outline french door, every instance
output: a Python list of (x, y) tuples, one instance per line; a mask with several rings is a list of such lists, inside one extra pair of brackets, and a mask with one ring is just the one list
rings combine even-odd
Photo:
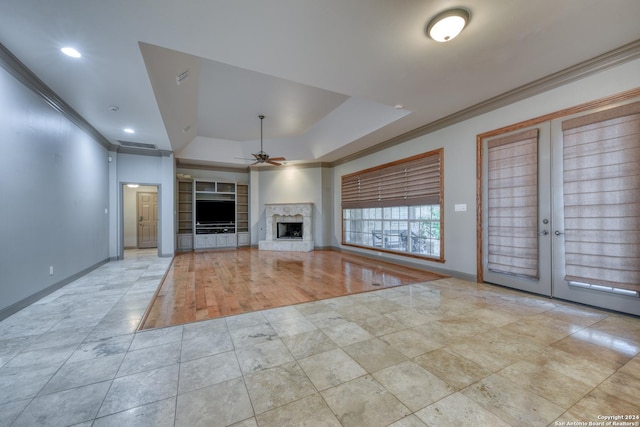
[(483, 221), (483, 276), (485, 281), (551, 297), (552, 292), (551, 237), (551, 192), (550, 171), (551, 163), (550, 124), (543, 124), (483, 141)]
[(484, 281), (539, 294), (633, 314), (640, 315), (640, 102), (629, 102), (602, 111), (581, 113), (556, 119), (482, 141), (482, 272)]

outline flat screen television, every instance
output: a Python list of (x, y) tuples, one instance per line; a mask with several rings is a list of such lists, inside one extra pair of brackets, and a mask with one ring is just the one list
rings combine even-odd
[(235, 202), (233, 201), (196, 200), (196, 223), (203, 224), (226, 223), (235, 223)]

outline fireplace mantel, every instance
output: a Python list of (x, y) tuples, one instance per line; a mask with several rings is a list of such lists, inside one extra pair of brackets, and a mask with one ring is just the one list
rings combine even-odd
[[(312, 216), (313, 212), (313, 203), (309, 202), (303, 203), (277, 203), (265, 204), (266, 234), (266, 239), (259, 242), (259, 250), (286, 251), (295, 251), (308, 252), (314, 249)], [(279, 239), (277, 236), (277, 222), (302, 222), (302, 239)]]

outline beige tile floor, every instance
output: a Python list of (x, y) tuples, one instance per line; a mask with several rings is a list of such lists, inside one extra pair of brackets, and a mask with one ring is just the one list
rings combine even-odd
[(170, 260), (155, 257), (153, 251), (128, 252), (124, 260), (108, 264), (0, 322), (0, 426), (367, 426), (520, 426), (571, 425), (576, 422), (599, 422), (603, 416), (640, 416), (640, 319), (453, 278), (137, 333), (135, 329)]

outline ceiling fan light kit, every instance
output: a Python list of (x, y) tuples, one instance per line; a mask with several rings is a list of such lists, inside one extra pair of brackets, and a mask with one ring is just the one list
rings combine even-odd
[(272, 165), (279, 166), (283, 164), (278, 162), (286, 161), (286, 157), (270, 157), (263, 149), (263, 121), (265, 117), (264, 115), (259, 115), (260, 123), (260, 151), (257, 153), (252, 153), (256, 161), (251, 165), (263, 164), (267, 163)]

